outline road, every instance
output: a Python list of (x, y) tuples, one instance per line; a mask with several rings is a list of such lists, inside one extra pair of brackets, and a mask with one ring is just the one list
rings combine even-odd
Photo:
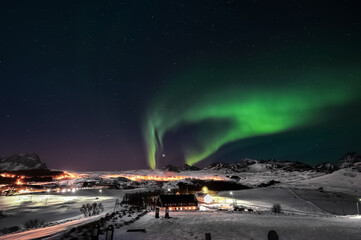
[(56, 225), (43, 228), (40, 228), (32, 230), (22, 232), (18, 233), (3, 235), (5, 236), (0, 236), (0, 240), (20, 240), (41, 239), (55, 239), (56, 236), (58, 236), (65, 231), (74, 227), (76, 227), (85, 223), (93, 221), (103, 216), (104, 215), (99, 215), (97, 216), (89, 217), (71, 221)]

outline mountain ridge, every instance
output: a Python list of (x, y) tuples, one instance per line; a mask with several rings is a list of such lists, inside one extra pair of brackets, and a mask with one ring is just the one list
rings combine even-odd
[(331, 173), (340, 169), (346, 168), (353, 167), (357, 168), (360, 173), (361, 171), (361, 155), (354, 152), (349, 152), (342, 157), (337, 163), (326, 162), (314, 165), (310, 165), (302, 162), (296, 161), (280, 161), (275, 159), (265, 160), (258, 160), (247, 158), (242, 159), (237, 162), (230, 163), (220, 162), (215, 162), (210, 164), (202, 169), (186, 164), (181, 167), (170, 165), (168, 165), (162, 169), (164, 170), (174, 172), (190, 171), (201, 170), (211, 170), (215, 171), (224, 170), (231, 172), (244, 172), (252, 170), (254, 168), (262, 168), (270, 170), (282, 170), (290, 172), (295, 171), (308, 171), (312, 170), (320, 172)]
[(41, 160), (38, 154), (34, 153), (24, 153), (22, 154), (14, 154), (10, 156), (6, 157), (0, 157), (0, 171), (13, 171), (22, 170), (41, 169), (47, 169), (47, 165), (42, 161)]

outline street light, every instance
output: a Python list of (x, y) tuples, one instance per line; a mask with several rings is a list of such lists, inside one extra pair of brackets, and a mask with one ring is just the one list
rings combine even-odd
[(233, 198), (233, 192), (231, 190), (230, 194), (232, 197), (231, 197), (233, 202), (233, 206), (235, 203), (235, 199)]
[(202, 189), (203, 194), (204, 193), (208, 193), (208, 191), (209, 191), (207, 186), (204, 186)]

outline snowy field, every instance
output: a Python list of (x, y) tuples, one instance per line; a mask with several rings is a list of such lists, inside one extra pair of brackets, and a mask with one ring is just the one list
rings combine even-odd
[(94, 189), (92, 190), (80, 190), (74, 193), (46, 194), (37, 194), (0, 197), (0, 208), (7, 217), (0, 218), (0, 224), (1, 228), (16, 226), (22, 227), (27, 220), (34, 219), (43, 220), (48, 223), (77, 219), (83, 217), (79, 209), (80, 209), (81, 205), (86, 203), (101, 202), (104, 206), (104, 212), (109, 212), (113, 210), (116, 198), (121, 199), (127, 191), (123, 190), (111, 190), (103, 189), (101, 193), (99, 190)]
[[(259, 214), (255, 213), (249, 214), (234, 212), (189, 212), (185, 213), (181, 212), (176, 213), (172, 212), (171, 219), (154, 219), (154, 213), (148, 214), (133, 224), (116, 230), (114, 239), (141, 240), (192, 239), (204, 239), (206, 233), (211, 233), (212, 239), (219, 240), (229, 239), (232, 240), (256, 240), (267, 239), (267, 234), (269, 230), (274, 230), (279, 234), (280, 239), (295, 240), (359, 240), (361, 233), (361, 219), (349, 217), (322, 217), (300, 216), (275, 215)], [(147, 233), (127, 232), (128, 229), (145, 229)]]
[(256, 211), (269, 211), (274, 203), (280, 203), (283, 209), (289, 213), (306, 214), (325, 214), (325, 212), (311, 202), (306, 201), (302, 199), (295, 195), (293, 189), (279, 188), (260, 188), (256, 189), (251, 189), (239, 191), (232, 191), (232, 196), (229, 191), (219, 193), (220, 196), (226, 197), (230, 200), (234, 199), (236, 204), (254, 209)]
[(357, 195), (349, 195), (349, 194), (320, 191), (312, 189), (302, 189), (282, 188), (271, 187), (267, 188), (262, 188), (233, 191), (231, 196), (230, 191), (220, 192), (219, 195), (228, 198), (229, 202), (234, 201), (239, 205), (250, 207), (256, 210), (262, 211), (270, 209), (274, 203), (280, 203), (283, 209), (288, 213), (303, 214), (326, 215), (334, 214), (343, 215), (350, 215), (357, 214), (357, 206), (356, 208)]

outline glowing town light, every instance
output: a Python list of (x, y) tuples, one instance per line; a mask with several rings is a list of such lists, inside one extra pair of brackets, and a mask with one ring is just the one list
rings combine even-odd
[(47, 192), (50, 192), (50, 189), (47, 189)]
[(102, 193), (102, 189), (100, 189), (99, 192)]
[(72, 190), (73, 194), (75, 191), (74, 187)]
[(204, 193), (208, 193), (209, 191), (207, 186), (204, 186), (202, 189), (203, 194)]
[(23, 181), (22, 183), (20, 179), (17, 179), (16, 183), (14, 184), (19, 185), (23, 185)]
[(17, 176), (13, 174), (3, 173), (1, 174), (0, 175), (0, 176), (8, 178), (14, 178)]
[(120, 174), (115, 174), (111, 175), (104, 175), (100, 177), (105, 178), (114, 178), (123, 177), (129, 179), (133, 181), (166, 181), (164, 182), (172, 181), (181, 180), (189, 178), (191, 179), (208, 180), (216, 180), (214, 181), (224, 180), (223, 178), (215, 176), (213, 176), (207, 177), (209, 176), (201, 177), (181, 176), (150, 176), (140, 175)]
[(20, 192), (18, 193), (29, 193), (30, 192), (29, 189), (24, 189), (26, 190), (22, 189), (18, 191)]
[(55, 177), (55, 179), (59, 180), (72, 179), (76, 179), (81, 177), (82, 176), (84, 175), (79, 175), (75, 173), (71, 173), (66, 171), (64, 171), (64, 173)]
[[(208, 209), (204, 206), (200, 206), (199, 209), (201, 211), (206, 211)], [(193, 209), (194, 209), (194, 208), (193, 207)]]

